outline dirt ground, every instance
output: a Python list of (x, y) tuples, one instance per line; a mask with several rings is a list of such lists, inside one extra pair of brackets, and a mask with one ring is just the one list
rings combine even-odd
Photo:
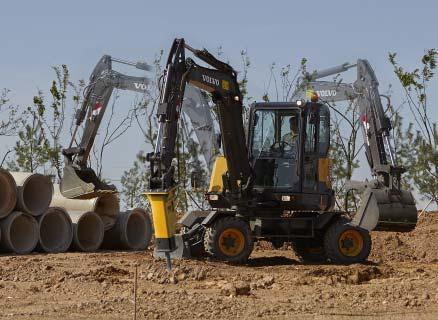
[(430, 213), (421, 218), (416, 230), (408, 234), (373, 233), (373, 249), (368, 264), (346, 266), (301, 264), (290, 249), (272, 250), (265, 244), (257, 245), (248, 264), (243, 266), (234, 266), (207, 260), (175, 261), (172, 275), (166, 274), (164, 262), (154, 260), (151, 251), (138, 253), (120, 252), (102, 252), (90, 254), (70, 253), (53, 255), (47, 254), (34, 254), (26, 256), (0, 256), (0, 319), (134, 319), (134, 280), (137, 267), (137, 319), (228, 319), (233, 318), (298, 319), (438, 319), (438, 213)]

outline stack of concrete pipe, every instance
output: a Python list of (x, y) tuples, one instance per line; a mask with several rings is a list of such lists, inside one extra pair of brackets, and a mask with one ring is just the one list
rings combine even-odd
[(138, 208), (125, 212), (120, 212), (118, 195), (110, 193), (99, 197), (85, 200), (75, 199), (66, 199), (61, 193), (58, 185), (54, 185), (54, 195), (50, 206), (60, 207), (67, 211), (73, 222), (73, 236), (72, 249), (82, 251), (89, 252), (94, 251), (101, 247), (107, 249), (142, 250), (146, 249), (150, 242), (152, 235), (152, 229), (150, 217), (145, 210)]
[(65, 252), (70, 248), (71, 250), (88, 252), (95, 251), (102, 247), (106, 249), (145, 250), (149, 244), (152, 234), (152, 228), (149, 216), (143, 209), (138, 208), (125, 212), (119, 213), (119, 200), (117, 194), (110, 194), (87, 200), (68, 199), (62, 196), (59, 190), (59, 185), (53, 185), (50, 177), (39, 174), (22, 172), (10, 172), (0, 168), (0, 251), (26, 255), (34, 250), (42, 252), (53, 253)]
[(44, 175), (24, 172), (9, 172), (0, 168), (0, 250), (4, 252), (11, 252), (19, 254), (24, 254), (29, 253), (35, 249), (39, 251), (54, 253), (66, 251), (69, 247), (72, 239), (72, 227), (70, 218), (64, 210), (60, 208), (49, 208), (53, 193), (53, 186), (49, 177)]

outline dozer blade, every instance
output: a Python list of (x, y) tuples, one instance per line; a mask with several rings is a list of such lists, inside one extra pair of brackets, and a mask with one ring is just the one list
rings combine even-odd
[(83, 169), (76, 169), (70, 165), (65, 165), (63, 172), (63, 178), (61, 179), (60, 188), (61, 194), (65, 197), (71, 199), (90, 199), (110, 193), (116, 193), (117, 191), (115, 186), (106, 184), (99, 179), (93, 170), (89, 168)]
[(417, 210), (415, 205), (415, 201), (410, 191), (392, 191), (388, 188), (371, 188), (369, 187), (364, 190), (362, 197), (360, 206), (352, 221), (353, 224), (368, 230), (383, 231), (406, 232), (412, 231), (415, 227), (417, 222)]

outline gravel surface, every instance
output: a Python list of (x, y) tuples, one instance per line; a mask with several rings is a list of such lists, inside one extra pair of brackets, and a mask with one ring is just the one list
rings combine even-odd
[(408, 234), (373, 233), (373, 250), (368, 263), (348, 266), (301, 264), (287, 246), (279, 250), (274, 250), (266, 243), (258, 243), (247, 265), (237, 266), (206, 260), (175, 261), (173, 273), (166, 273), (164, 261), (155, 261), (150, 250), (142, 253), (116, 252), (49, 254), (35, 254), (24, 256), (0, 256), (0, 319), (134, 319), (134, 280), (137, 267), (137, 319), (228, 319), (232, 318), (255, 319), (376, 319), (438, 319), (438, 213), (429, 213), (421, 219), (416, 230)]

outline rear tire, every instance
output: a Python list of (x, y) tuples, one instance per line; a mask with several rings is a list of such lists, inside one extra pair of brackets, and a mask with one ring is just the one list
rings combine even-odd
[(241, 219), (234, 217), (227, 216), (219, 219), (214, 222), (212, 226), (207, 229), (204, 238), (204, 246), (207, 253), (214, 258), (220, 260), (238, 264), (245, 263), (253, 250), (254, 245), (251, 232), (248, 223)]
[(367, 230), (354, 226), (350, 225), (348, 219), (339, 219), (331, 224), (327, 229), (324, 238), (324, 246), (328, 259), (332, 262), (338, 264), (348, 264), (361, 263), (366, 261), (370, 253), (372, 244), (370, 235)]
[(303, 262), (314, 263), (322, 263), (327, 261), (327, 258), (324, 246), (324, 240), (320, 237), (310, 239), (296, 239), (291, 242), (291, 246), (299, 260)]

